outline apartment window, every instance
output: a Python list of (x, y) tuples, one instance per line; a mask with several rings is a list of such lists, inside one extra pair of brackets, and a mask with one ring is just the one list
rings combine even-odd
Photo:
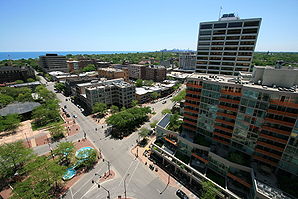
[(236, 56), (237, 53), (235, 52), (224, 52), (224, 55)]
[(208, 52), (199, 52), (196, 54), (201, 55), (208, 55), (210, 53)]
[(260, 21), (246, 21), (248, 22), (244, 22), (244, 27), (255, 26), (259, 26)]
[(220, 62), (209, 62), (209, 65), (220, 65)]
[(237, 51), (237, 48), (239, 47), (225, 47), (225, 50), (230, 50)]
[(199, 44), (197, 45), (201, 46), (206, 45), (210, 45), (210, 42), (199, 42)]
[(227, 35), (226, 40), (239, 40), (240, 38), (240, 36), (228, 36)]
[(243, 45), (254, 45), (256, 43), (253, 41), (241, 41), (240, 44)]
[(213, 37), (212, 40), (224, 40), (226, 38), (224, 37)]
[(221, 70), (233, 71), (233, 67), (222, 67)]
[(238, 45), (239, 42), (227, 42), (224, 44), (229, 45)]
[(202, 24), (201, 26), (200, 24), (200, 29), (212, 29), (212, 24)]
[(233, 23), (229, 23), (228, 27), (230, 28), (233, 27), (242, 27), (242, 22), (231, 22)]
[(244, 40), (252, 40), (256, 39), (256, 36), (242, 36), (241, 39)]
[(199, 37), (200, 42), (201, 41), (206, 40), (210, 40), (212, 38), (210, 37)]
[(197, 60), (208, 60), (208, 57), (197, 57)]
[(211, 35), (211, 31), (200, 31), (200, 35)]
[(211, 57), (208, 59), (213, 60), (221, 60), (221, 57)]
[(199, 47), (198, 50), (209, 50), (209, 47)]
[(252, 56), (252, 52), (240, 52), (239, 51), (238, 56)]
[(212, 42), (212, 45), (223, 45), (225, 43), (223, 42)]
[(241, 33), (241, 29), (236, 29), (232, 30), (228, 30), (227, 34), (240, 34)]
[(207, 61), (198, 61), (197, 64), (207, 64)]
[(228, 23), (216, 23), (218, 24), (214, 24), (214, 28), (226, 28), (227, 24)]
[(239, 50), (242, 51), (243, 50), (248, 51), (253, 50), (253, 47), (240, 47)]
[(250, 61), (251, 58), (245, 58), (239, 57), (238, 56), (237, 61)]
[(234, 66), (234, 62), (222, 62), (222, 65), (233, 66)]
[(257, 33), (257, 29), (255, 28), (253, 29), (243, 29), (242, 34), (252, 34)]
[(211, 52), (210, 55), (222, 55), (222, 52)]
[(227, 33), (226, 32), (226, 30), (214, 30), (213, 33), (213, 35), (219, 35)]
[(223, 50), (223, 47), (212, 47), (211, 50)]
[(223, 60), (227, 60), (234, 61), (235, 59), (235, 57), (223, 57)]

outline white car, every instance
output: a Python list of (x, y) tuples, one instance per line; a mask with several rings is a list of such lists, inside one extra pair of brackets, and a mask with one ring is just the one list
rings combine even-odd
[(73, 118), (77, 118), (77, 115), (73, 115)]

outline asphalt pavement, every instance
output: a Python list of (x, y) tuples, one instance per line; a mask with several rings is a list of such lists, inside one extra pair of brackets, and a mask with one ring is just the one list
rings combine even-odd
[[(68, 141), (75, 141), (83, 138), (85, 132), (89, 140), (101, 151), (104, 158), (105, 159), (111, 162), (111, 168), (116, 174), (115, 178), (104, 182), (102, 184), (110, 193), (112, 199), (120, 196), (124, 197), (124, 179), (126, 185), (127, 193), (127, 197), (138, 199), (167, 199), (178, 198), (175, 194), (176, 189), (172, 187), (168, 187), (161, 195), (160, 193), (166, 185), (148, 167), (136, 159), (130, 151), (133, 146), (135, 146), (138, 136), (137, 132), (132, 133), (131, 135), (121, 140), (113, 139), (109, 137), (106, 137), (104, 133), (105, 127), (103, 128), (92, 120), (82, 114), (78, 107), (68, 100), (66, 101), (66, 97), (59, 93), (56, 94), (60, 102), (61, 107), (67, 106), (66, 110), (71, 115), (77, 115), (76, 121), (80, 126), (80, 132), (75, 135), (68, 138)], [(100, 161), (95, 167), (94, 169), (87, 173), (76, 183), (70, 188), (65, 197), (66, 199), (99, 198), (106, 198), (107, 193), (103, 188), (99, 188), (95, 185), (91, 183), (91, 180), (99, 180), (99, 175), (103, 175), (108, 170), (106, 161)], [(169, 98), (150, 105), (156, 113), (143, 127), (150, 127), (150, 122), (155, 120), (160, 120), (162, 116), (161, 111), (167, 108), (172, 109), (173, 104)], [(49, 147), (44, 145), (33, 149), (39, 154), (43, 154), (49, 151)], [(42, 77), (41, 82), (46, 85), (49, 90), (54, 91), (54, 83), (50, 82), (46, 83)], [(57, 144), (52, 144), (53, 149)], [(166, 100), (165, 104), (161, 103)], [(94, 131), (96, 127), (98, 130)]]

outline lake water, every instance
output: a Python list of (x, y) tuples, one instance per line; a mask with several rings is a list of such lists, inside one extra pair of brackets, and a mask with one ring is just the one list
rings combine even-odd
[(131, 53), (142, 52), (140, 51), (56, 51), (52, 51), (50, 52), (0, 52), (0, 60), (10, 59), (15, 60), (20, 59), (37, 58), (42, 55), (44, 55), (47, 53), (56, 53), (60, 55), (64, 55), (71, 54), (75, 55), (82, 54), (89, 54), (87, 55), (94, 54), (104, 54), (127, 53)]

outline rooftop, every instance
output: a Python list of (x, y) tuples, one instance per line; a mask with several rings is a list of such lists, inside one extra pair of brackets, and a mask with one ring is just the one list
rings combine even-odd
[(0, 110), (0, 114), (1, 116), (5, 116), (11, 114), (21, 114), (26, 113), (31, 111), (36, 107), (40, 106), (40, 103), (34, 102), (26, 102), (22, 103), (18, 102), (19, 103), (14, 103), (10, 104), (5, 107), (1, 109)]
[(123, 72), (123, 70), (115, 68), (98, 68), (98, 72), (100, 70), (112, 72)]

